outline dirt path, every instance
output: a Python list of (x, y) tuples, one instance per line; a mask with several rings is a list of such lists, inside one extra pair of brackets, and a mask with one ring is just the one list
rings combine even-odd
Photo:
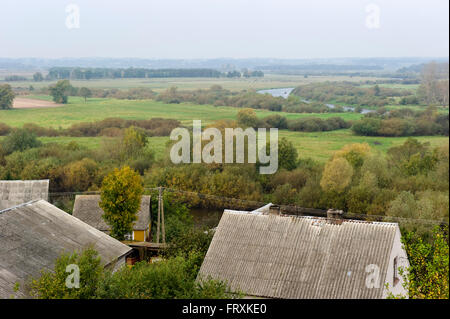
[(21, 98), (18, 97), (14, 99), (13, 104), (13, 108), (19, 109), (34, 108), (47, 108), (58, 107), (62, 106), (62, 104), (58, 104), (50, 101), (38, 100), (37, 99)]

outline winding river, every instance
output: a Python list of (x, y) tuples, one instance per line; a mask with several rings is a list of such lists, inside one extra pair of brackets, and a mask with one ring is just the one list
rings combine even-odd
[[(257, 91), (257, 93), (264, 94), (269, 94), (275, 97), (282, 97), (286, 99), (287, 99), (291, 93), (294, 89), (295, 88), (279, 88), (275, 89), (271, 89), (261, 90)], [(354, 112), (356, 108), (349, 106), (343, 106), (344, 111), (349, 112)], [(362, 109), (360, 113), (363, 114), (374, 112), (374, 110), (366, 109)], [(325, 104), (328, 108), (333, 109), (336, 107), (334, 104)], [(311, 103), (310, 101), (303, 99), (301, 101), (308, 104)]]

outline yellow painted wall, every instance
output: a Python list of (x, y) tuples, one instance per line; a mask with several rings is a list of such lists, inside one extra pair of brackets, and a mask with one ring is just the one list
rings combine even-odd
[(145, 231), (141, 230), (137, 230), (139, 231), (134, 231), (134, 240), (137, 241), (145, 241)]

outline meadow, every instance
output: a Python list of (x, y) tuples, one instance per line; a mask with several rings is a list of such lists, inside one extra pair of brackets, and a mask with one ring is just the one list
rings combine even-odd
[[(264, 78), (154, 78), (138, 79), (134, 78), (126, 79), (71, 80), (72, 85), (78, 87), (120, 89), (138, 88), (140, 87), (149, 88), (157, 92), (161, 92), (169, 88), (174, 86), (184, 90), (206, 89), (214, 85), (219, 85), (228, 90), (237, 91), (253, 89), (256, 90), (276, 88), (295, 87), (299, 85), (317, 82), (332, 81), (351, 81), (355, 82), (378, 79), (379, 78), (367, 77), (333, 76), (310, 76), (306, 77), (298, 75), (289, 75), (265, 74)], [(36, 89), (40, 89), (56, 83), (56, 81), (51, 81), (35, 82), (30, 80), (28, 81), (7, 82), (14, 88), (28, 89), (31, 85)], [(32, 77), (28, 74), (24, 75), (28, 77)]]
[[(34, 123), (44, 127), (65, 128), (75, 123), (96, 121), (111, 117), (118, 117), (126, 119), (148, 119), (158, 117), (179, 120), (184, 126), (191, 126), (193, 120), (202, 120), (202, 125), (207, 125), (215, 121), (226, 119), (235, 120), (237, 113), (241, 109), (232, 107), (218, 107), (210, 105), (198, 105), (190, 103), (168, 104), (152, 100), (128, 100), (89, 98), (86, 103), (82, 97), (69, 97), (69, 103), (63, 106), (54, 108), (44, 108), (0, 110), (0, 121), (12, 127), (20, 127), (26, 123)], [(258, 88), (256, 89), (297, 86), (304, 81), (324, 81), (327, 77), (274, 76), (258, 79), (136, 79), (73, 81), (72, 85), (81, 86), (88, 84), (92, 87), (105, 87), (109, 88), (117, 86), (121, 88), (136, 87), (142, 84), (156, 90), (161, 90), (174, 85), (184, 89), (207, 88), (216, 83), (230, 89)], [(279, 132), (279, 137), (285, 137), (294, 144), (298, 151), (300, 157), (305, 158), (309, 157), (324, 163), (335, 151), (350, 143), (367, 143), (376, 150), (385, 153), (390, 147), (402, 144), (408, 138), (404, 137), (389, 138), (385, 137), (378, 137), (356, 136), (348, 129), (335, 131), (306, 133), (283, 130)], [(255, 110), (258, 117), (262, 118), (274, 114), (279, 114), (291, 119), (310, 117), (328, 118), (338, 116), (348, 120), (359, 120), (363, 115), (351, 112), (318, 114), (273, 112), (265, 110)], [(43, 143), (60, 143), (65, 144), (75, 140), (79, 145), (92, 149), (100, 147), (104, 137), (41, 137)], [(155, 152), (157, 159), (165, 155), (168, 137), (151, 137), (148, 144)], [(448, 137), (438, 136), (416, 137), (422, 142), (427, 141), (434, 147), (448, 142)], [(50, 101), (52, 97), (43, 95), (35, 95), (30, 98)], [(402, 108), (406, 106), (388, 105), (388, 109)], [(344, 80), (345, 77), (333, 77), (328, 80)], [(418, 111), (424, 107), (415, 106)], [(416, 89), (412, 85), (407, 88)], [(440, 111), (448, 112), (448, 108)], [(357, 77), (350, 80), (359, 80)]]
[[(90, 122), (104, 119), (110, 117), (118, 117), (126, 119), (148, 119), (158, 117), (178, 120), (185, 125), (192, 125), (192, 120), (202, 120), (202, 124), (208, 124), (218, 120), (227, 119), (236, 119), (237, 112), (241, 109), (227, 106), (219, 107), (208, 105), (197, 105), (189, 103), (169, 104), (152, 100), (123, 100), (113, 99), (89, 98), (86, 103), (82, 97), (69, 97), (69, 103), (61, 107), (55, 108), (44, 108), (0, 110), (0, 121), (10, 126), (19, 127), (26, 123), (34, 123), (41, 126), (57, 128), (61, 127), (65, 128), (75, 123), (84, 122)], [(256, 110), (257, 116), (262, 118), (272, 114), (279, 114), (291, 119), (306, 117), (315, 117), (326, 118), (339, 116), (347, 120), (356, 120), (361, 118), (362, 114), (352, 113), (328, 113), (322, 114), (273, 112), (265, 110)], [(50, 99), (50, 96), (30, 96), (30, 98), (46, 99)]]

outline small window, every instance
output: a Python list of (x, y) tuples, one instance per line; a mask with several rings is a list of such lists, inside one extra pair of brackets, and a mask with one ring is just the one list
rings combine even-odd
[(393, 284), (395, 287), (399, 281), (400, 280), (398, 272), (398, 257), (396, 257), (394, 258), (393, 267)]
[(125, 240), (133, 240), (133, 236), (132, 233), (127, 233), (126, 235), (125, 233), (125, 237), (124, 235)]

